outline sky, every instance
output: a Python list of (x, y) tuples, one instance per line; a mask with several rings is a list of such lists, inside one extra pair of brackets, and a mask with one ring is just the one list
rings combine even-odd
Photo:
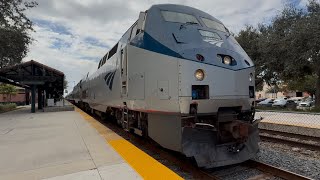
[(65, 73), (68, 84), (68, 91), (70, 92), (75, 84), (89, 73), (93, 73), (97, 68), (99, 61), (110, 48), (120, 39), (123, 34), (137, 19), (140, 11), (144, 11), (154, 4), (180, 4), (190, 6), (201, 10), (210, 14), (223, 22), (228, 29), (235, 33), (237, 33), (247, 25), (255, 25), (259, 23), (269, 24), (271, 19), (280, 12), (283, 7), (292, 4), (298, 7), (303, 7), (307, 2), (307, 0), (195, 0), (137, 0), (133, 1), (123, 0), (37, 0), (38, 6), (27, 11), (26, 16), (33, 21), (35, 32), (30, 33), (34, 41), (30, 46), (28, 55), (22, 61), (34, 60), (59, 70)]

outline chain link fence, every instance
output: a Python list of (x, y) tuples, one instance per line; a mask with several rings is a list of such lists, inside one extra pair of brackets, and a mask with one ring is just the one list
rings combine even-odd
[(306, 107), (305, 109), (289, 108), (280, 108), (282, 107), (274, 108), (267, 108), (258, 106), (256, 110), (255, 119), (262, 119), (259, 125), (259, 129), (268, 130), (284, 132), (288, 133), (297, 134), (315, 137), (320, 137), (320, 112), (312, 112), (310, 107)]

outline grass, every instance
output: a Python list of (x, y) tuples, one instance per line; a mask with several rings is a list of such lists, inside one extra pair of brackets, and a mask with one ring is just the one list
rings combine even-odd
[(10, 111), (16, 109), (16, 107), (17, 107), (15, 103), (9, 103), (7, 104), (0, 104), (0, 113), (2, 113)]
[(320, 112), (320, 107), (317, 107), (313, 109), (310, 111)]
[(256, 109), (259, 110), (265, 110), (280, 111), (284, 111), (299, 112), (305, 112), (316, 113), (320, 113), (320, 107), (316, 107), (303, 109), (289, 108), (273, 107), (263, 107), (259, 106), (259, 108), (257, 105)]

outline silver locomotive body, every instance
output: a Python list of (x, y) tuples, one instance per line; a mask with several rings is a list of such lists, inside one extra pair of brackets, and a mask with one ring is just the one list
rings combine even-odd
[(193, 8), (179, 5), (154, 5), (149, 10), (141, 13), (137, 21), (122, 37), (119, 41), (101, 60), (97, 71), (93, 74), (82, 79), (68, 98), (74, 101), (87, 110), (94, 112), (102, 116), (111, 115), (115, 117), (118, 123), (125, 129), (151, 138), (165, 148), (181, 152), (189, 157), (194, 157), (199, 166), (208, 168), (222, 166), (242, 162), (255, 156), (258, 150), (258, 144), (259, 138), (257, 124), (254, 120), (254, 65), (248, 56), (219, 20), (203, 12)]

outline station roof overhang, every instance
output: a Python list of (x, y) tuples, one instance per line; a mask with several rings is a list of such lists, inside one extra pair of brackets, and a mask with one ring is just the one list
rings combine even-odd
[(64, 73), (60, 71), (45, 65), (33, 60), (26, 62), (12, 66), (3, 68), (0, 69), (0, 82), (6, 83), (25, 88), (29, 89), (33, 85), (40, 87), (48, 92), (56, 93), (62, 95), (63, 93)]

